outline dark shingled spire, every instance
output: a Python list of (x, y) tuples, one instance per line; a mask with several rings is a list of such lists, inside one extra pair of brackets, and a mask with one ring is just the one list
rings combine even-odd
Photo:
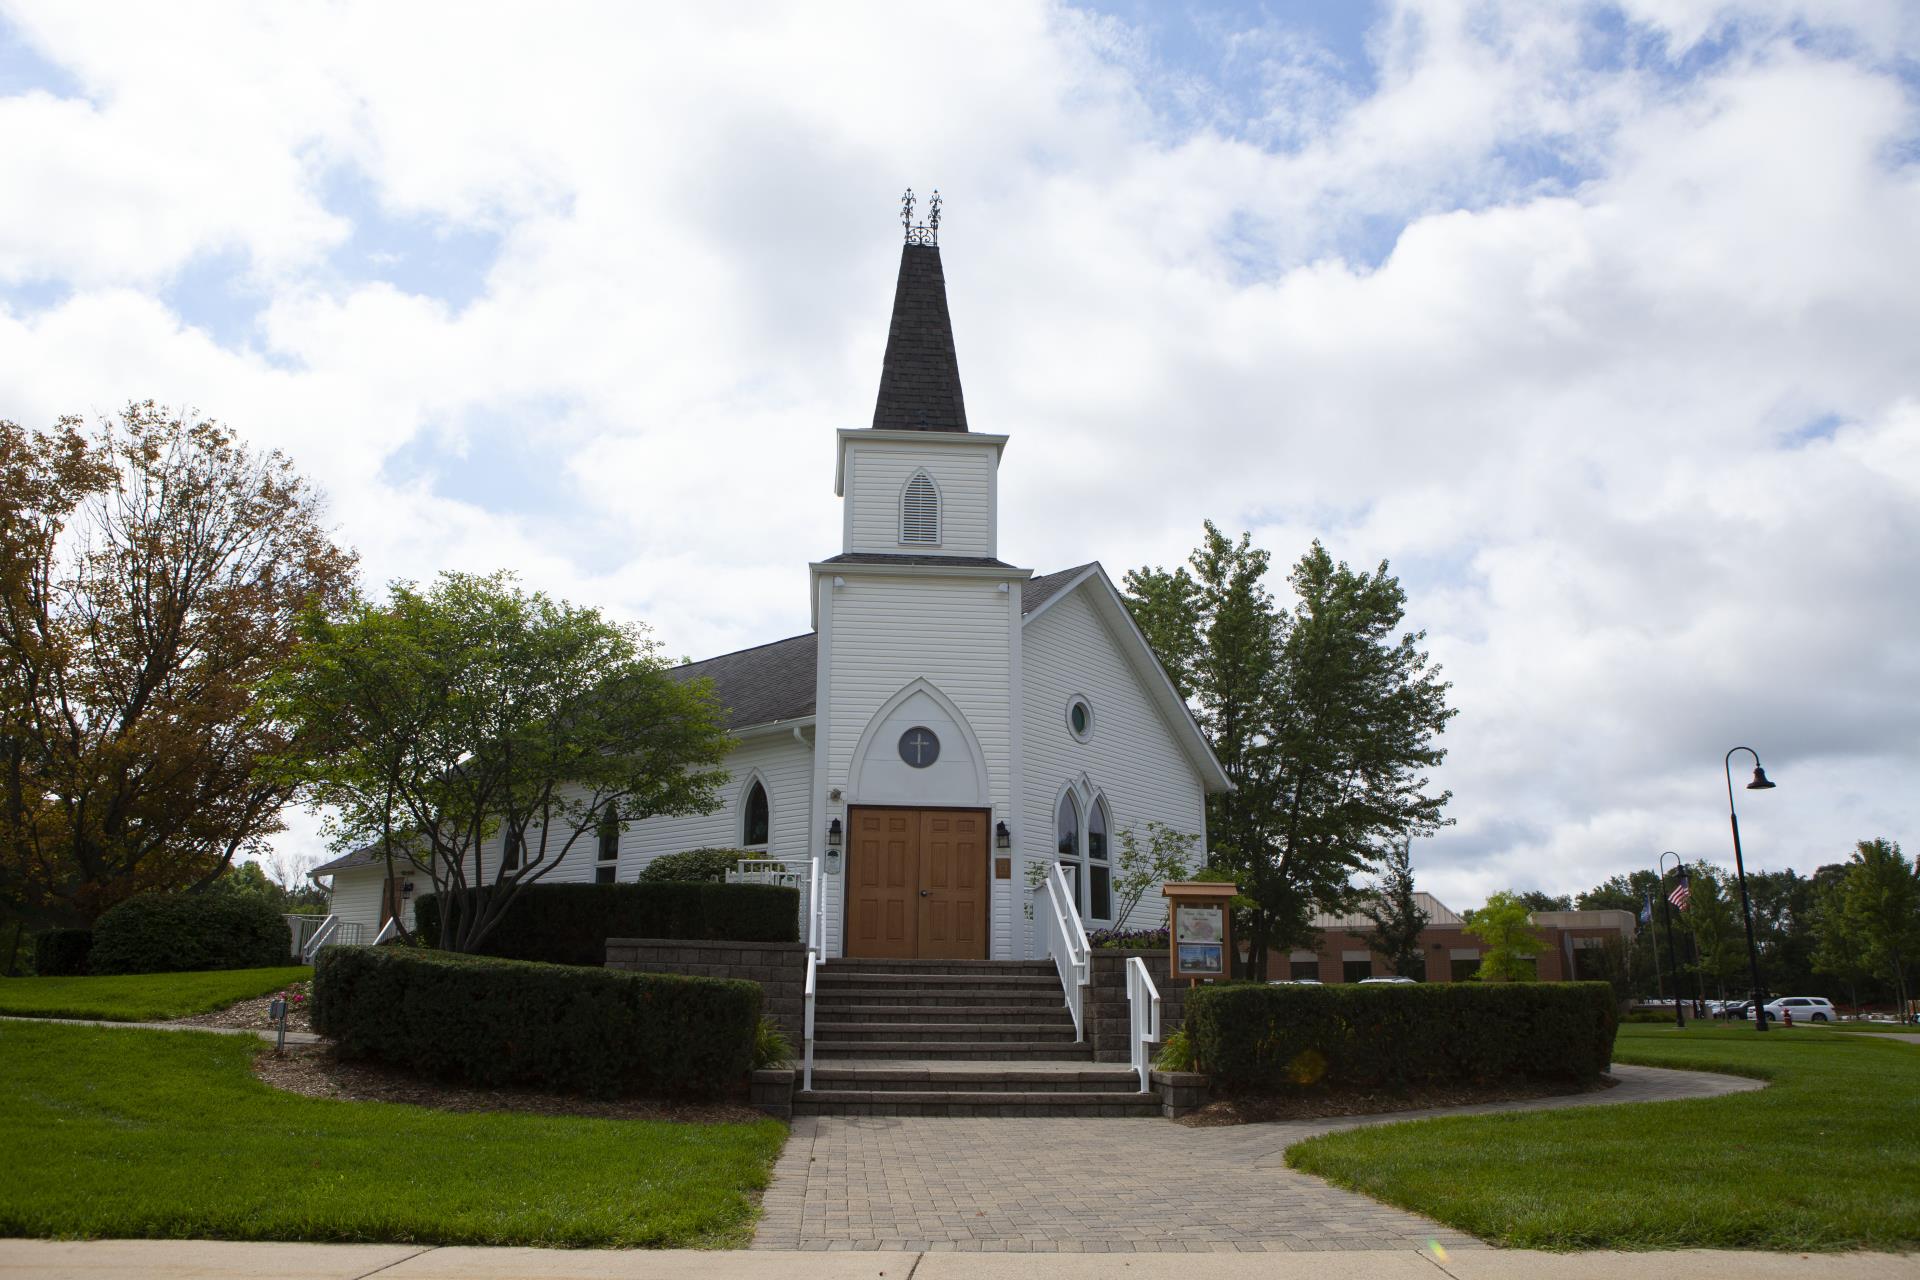
[(873, 429), (968, 432), (939, 248), (934, 244), (910, 243), (904, 245), (873, 424)]

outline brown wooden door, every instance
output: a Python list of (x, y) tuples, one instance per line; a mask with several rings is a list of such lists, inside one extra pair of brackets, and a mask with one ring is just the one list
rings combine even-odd
[(920, 845), (921, 883), (920, 887), (917, 956), (932, 959), (986, 959), (987, 873), (986, 816), (976, 811), (922, 811)]
[(852, 830), (847, 871), (847, 933), (845, 955), (881, 958), (912, 958), (916, 957), (919, 844), (919, 812), (913, 810), (855, 809), (850, 817)]
[(851, 834), (847, 868), (845, 955), (852, 957), (986, 959), (989, 879), (986, 837), (988, 815), (979, 811), (854, 808), (850, 815)]

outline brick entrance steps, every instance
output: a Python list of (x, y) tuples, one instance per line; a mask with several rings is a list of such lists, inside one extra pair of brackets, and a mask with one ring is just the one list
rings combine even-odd
[(1157, 1099), (1138, 1093), (1138, 1080), (1128, 1068), (1094, 1065), (1091, 1045), (1077, 1041), (1052, 962), (842, 960), (821, 965), (816, 1006), (814, 1089), (795, 1094), (795, 1114), (950, 1115), (1158, 1115)]

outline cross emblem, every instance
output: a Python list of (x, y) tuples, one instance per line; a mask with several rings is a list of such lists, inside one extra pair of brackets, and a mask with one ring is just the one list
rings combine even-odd
[(922, 727), (915, 727), (903, 735), (899, 747), (901, 758), (913, 768), (926, 768), (938, 758), (939, 741), (931, 732)]

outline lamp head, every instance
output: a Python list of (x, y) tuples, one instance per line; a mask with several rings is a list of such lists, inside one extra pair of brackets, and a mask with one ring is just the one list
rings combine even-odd
[(1756, 790), (1772, 789), (1777, 785), (1768, 779), (1762, 767), (1756, 763), (1753, 773), (1753, 777), (1745, 789)]

